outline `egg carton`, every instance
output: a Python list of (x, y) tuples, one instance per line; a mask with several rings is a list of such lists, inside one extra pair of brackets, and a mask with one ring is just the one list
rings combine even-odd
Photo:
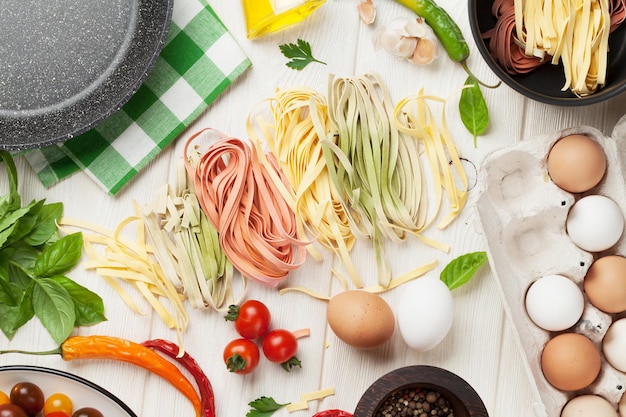
[[(479, 197), (475, 206), (478, 226), (486, 237), (490, 265), (498, 283), (508, 318), (512, 321), (516, 340), (525, 357), (525, 367), (534, 386), (536, 416), (558, 417), (567, 401), (577, 395), (594, 393), (603, 397), (616, 407), (626, 389), (626, 375), (610, 366), (602, 355), (602, 370), (593, 384), (579, 392), (565, 392), (552, 387), (543, 376), (540, 360), (544, 345), (554, 334), (540, 328), (533, 323), (527, 314), (524, 301), (526, 292), (531, 283), (543, 276), (553, 274), (565, 275), (581, 286), (588, 269), (596, 256), (615, 254), (626, 255), (626, 234), (611, 248), (603, 253), (593, 254), (578, 248), (566, 233), (566, 219), (570, 208), (583, 195), (591, 194), (605, 195), (615, 201), (626, 216), (626, 191), (622, 162), (626, 156), (626, 115), (615, 126), (611, 137), (607, 137), (593, 127), (579, 126), (524, 140), (513, 146), (492, 152), (483, 160), (479, 181)], [(585, 194), (575, 195), (561, 189), (552, 182), (547, 172), (547, 156), (553, 144), (561, 138), (573, 134), (584, 134), (599, 142), (607, 156), (607, 171), (601, 183)], [(582, 317), (571, 330), (588, 336), (601, 351), (601, 340), (615, 317), (598, 310), (585, 298), (585, 308)]]

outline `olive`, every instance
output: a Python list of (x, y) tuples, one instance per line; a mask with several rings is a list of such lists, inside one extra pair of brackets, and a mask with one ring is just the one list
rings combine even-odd
[(102, 413), (96, 409), (91, 407), (84, 407), (75, 411), (72, 415), (72, 417), (103, 417)]
[(20, 407), (14, 404), (8, 403), (0, 405), (0, 417), (28, 417), (25, 411)]
[(10, 398), (12, 403), (20, 407), (29, 415), (34, 415), (41, 411), (44, 405), (45, 399), (43, 392), (36, 384), (28, 382), (20, 382), (13, 386), (10, 393)]

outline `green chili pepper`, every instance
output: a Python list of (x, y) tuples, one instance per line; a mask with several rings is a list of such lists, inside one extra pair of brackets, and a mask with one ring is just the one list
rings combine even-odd
[(469, 47), (459, 27), (449, 14), (432, 0), (395, 0), (395, 1), (411, 10), (424, 19), (428, 25), (432, 28), (442, 45), (451, 59), (461, 65), (469, 75), (473, 77), (480, 84), (490, 88), (494, 88), (500, 86), (500, 81), (495, 85), (490, 86), (481, 82), (472, 74), (467, 65), (466, 61), (470, 54)]
[(430, 0), (395, 0), (400, 4), (408, 8), (423, 18), (426, 22), (433, 30), (451, 59), (456, 62), (460, 63), (464, 61), (469, 57), (470, 51), (467, 43), (458, 25), (445, 10)]

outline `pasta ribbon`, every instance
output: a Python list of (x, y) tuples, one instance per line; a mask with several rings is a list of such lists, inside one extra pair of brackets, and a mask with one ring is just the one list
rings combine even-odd
[[(137, 313), (141, 314), (139, 306), (130, 295), (125, 287), (120, 285), (120, 281), (125, 282), (141, 294), (159, 316), (167, 327), (177, 332), (179, 344), (182, 348), (182, 337), (188, 326), (188, 317), (183, 305), (184, 296), (180, 294), (172, 283), (165, 275), (160, 265), (153, 257), (154, 249), (146, 243), (145, 228), (137, 206), (136, 213), (122, 221), (113, 231), (78, 219), (63, 218), (59, 224), (63, 227), (74, 227), (86, 230), (92, 233), (83, 233), (84, 249), (89, 261), (83, 264), (85, 269), (93, 270), (101, 276), (120, 296), (131, 309)], [(123, 230), (135, 222), (136, 239), (133, 241), (123, 236)], [(165, 304), (160, 301), (159, 297), (164, 297), (170, 302)]]
[(375, 74), (347, 78), (329, 76), (328, 111), (332, 128), (331, 132), (317, 131), (321, 138), (328, 172), (341, 197), (351, 228), (356, 235), (370, 238), (373, 242), (377, 263), (379, 284), (384, 287), (388, 286), (391, 275), (384, 251), (384, 239), (399, 241), (406, 238), (407, 232), (418, 234), (426, 227), (427, 208), (424, 183), (417, 142), (406, 138), (393, 123), (393, 105), (386, 87)]
[[(442, 229), (446, 227), (456, 219), (466, 205), (468, 194), (468, 180), (458, 150), (451, 137), (445, 117), (445, 100), (439, 97), (426, 95), (421, 90), (418, 95), (406, 97), (397, 104), (394, 113), (394, 119), (399, 129), (406, 134), (415, 138), (422, 144), (430, 166), (434, 183), (435, 199), (435, 208), (430, 219), (425, 223), (430, 224), (439, 215), (442, 206), (444, 191), (448, 199), (449, 213), (438, 223), (438, 227)], [(441, 127), (438, 123), (428, 103), (430, 101), (437, 102), (443, 104), (441, 115)]]
[[(350, 257), (350, 252), (354, 245), (355, 239), (350, 227), (347, 214), (341, 202), (341, 198), (331, 179), (326, 164), (318, 131), (327, 132), (331, 129), (328, 114), (327, 103), (325, 97), (308, 88), (297, 88), (277, 92), (276, 96), (268, 101), (273, 118), (269, 122), (258, 116), (253, 122), (249, 117), (247, 125), (249, 134), (259, 150), (263, 139), (275, 157), (290, 186), (283, 190), (296, 215), (300, 235), (309, 237), (335, 253), (347, 269), (355, 286), (359, 288), (363, 286)], [(308, 245), (309, 251), (314, 258), (320, 259), (321, 255), (313, 245)], [(257, 135), (256, 130), (260, 130), (261, 134)]]
[(554, 2), (543, 0), (513, 0), (514, 4), (516, 33), (517, 38), (524, 46), (526, 56), (537, 55), (537, 51), (550, 57), (553, 64), (562, 63), (565, 79), (562, 91), (569, 89), (578, 96), (588, 96), (606, 84), (608, 44), (609, 34), (611, 30), (611, 15), (613, 7), (608, 0), (570, 0)]
[[(212, 129), (203, 129), (190, 137), (185, 146), (184, 152), (186, 169), (193, 180), (200, 204), (209, 219), (217, 229), (221, 248), (235, 268), (244, 276), (267, 286), (274, 287), (287, 277), (290, 271), (298, 268), (306, 259), (306, 246), (309, 242), (300, 239), (294, 212), (278, 190), (274, 178), (285, 184), (285, 180), (271, 154), (267, 156), (270, 167), (263, 165), (255, 148), (240, 139), (229, 137)], [(193, 144), (202, 134), (211, 132), (218, 135), (219, 140), (209, 145), (204, 152), (199, 152)], [(192, 152), (198, 152), (199, 158), (191, 158)]]
[[(229, 305), (237, 302), (233, 295), (233, 268), (221, 248), (217, 231), (201, 209), (193, 184), (186, 171), (183, 161), (179, 159), (176, 169), (176, 182), (174, 188), (166, 185), (157, 190), (152, 201), (141, 209), (141, 215), (152, 243), (155, 249), (155, 256), (168, 278), (172, 280), (178, 291), (185, 294), (193, 308), (210, 308), (220, 311), (226, 310)], [(242, 289), (246, 289), (246, 280), (242, 279)]]

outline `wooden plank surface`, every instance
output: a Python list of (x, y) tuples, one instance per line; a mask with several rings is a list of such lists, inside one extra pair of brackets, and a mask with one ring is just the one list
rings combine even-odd
[[(238, 1), (213, 0), (209, 2), (252, 61), (253, 67), (230, 87), (185, 133), (115, 198), (107, 195), (81, 172), (46, 190), (21, 158), (17, 159), (23, 200), (44, 198), (64, 203), (66, 216), (86, 220), (111, 228), (133, 213), (133, 202), (149, 202), (155, 189), (173, 180), (175, 161), (181, 157), (185, 139), (201, 128), (212, 127), (234, 137), (247, 138), (246, 119), (249, 113), (280, 88), (304, 86), (326, 93), (329, 75), (348, 76), (372, 72), (381, 75), (395, 101), (423, 89), (426, 93), (449, 98), (447, 113), (450, 130), (462, 155), (478, 167), (488, 152), (543, 133), (581, 124), (593, 125), (608, 135), (626, 108), (626, 97), (586, 108), (559, 108), (528, 101), (506, 86), (493, 90), (483, 90), (490, 110), (491, 122), (488, 132), (479, 138), (476, 149), (457, 116), (456, 103), (466, 73), (442, 52), (434, 64), (422, 68), (396, 59), (372, 47), (376, 28), (396, 16), (411, 16), (411, 12), (389, 0), (377, 0), (377, 22), (372, 28), (360, 23), (353, 0), (330, 0), (307, 21), (283, 32), (252, 41), (246, 39), (242, 7)], [(383, 374), (404, 365), (429, 364), (449, 369), (468, 381), (481, 396), (491, 416), (533, 416), (532, 390), (493, 275), (485, 267), (471, 283), (454, 291), (455, 319), (451, 332), (437, 348), (421, 354), (408, 349), (397, 331), (389, 344), (371, 351), (357, 351), (338, 340), (327, 325), (325, 313), (326, 303), (299, 293), (278, 294), (276, 290), (249, 283), (247, 296), (265, 301), (273, 312), (273, 325), (290, 329), (311, 328), (311, 336), (301, 340), (298, 355), (304, 367), (288, 373), (264, 360), (255, 373), (245, 376), (229, 374), (222, 361), (223, 346), (236, 335), (231, 325), (223, 320), (223, 313), (188, 309), (190, 324), (184, 347), (197, 359), (213, 383), (218, 417), (245, 416), (248, 402), (265, 394), (281, 402), (297, 402), (302, 393), (330, 387), (336, 389), (333, 396), (310, 404), (310, 410), (294, 412), (293, 416), (310, 416), (316, 411), (334, 408), (353, 411), (367, 387)], [(184, 398), (161, 380), (130, 365), (109, 361), (64, 362), (57, 357), (8, 356), (0, 356), (0, 364), (35, 364), (68, 370), (94, 381), (122, 398), (139, 416), (162, 415), (189, 415), (192, 409)], [(477, 198), (475, 188), (462, 215), (447, 230), (429, 232), (428, 236), (451, 244), (449, 253), (440, 252), (415, 239), (388, 245), (388, 257), (394, 275), (399, 275), (436, 258), (440, 264), (432, 273), (437, 274), (450, 260), (464, 253), (485, 249), (484, 238), (477, 229), (476, 216), (471, 203)], [(138, 341), (156, 337), (175, 340), (176, 336), (141, 302), (145, 315), (134, 314), (100, 277), (79, 267), (70, 276), (100, 294), (105, 301), (107, 322), (79, 330), (80, 334), (110, 334)], [(290, 276), (289, 285), (302, 285), (330, 295), (341, 290), (330, 269), (343, 267), (329, 253), (321, 263), (310, 259)], [(470, 33), (465, 2), (439, 0), (459, 24), (471, 47), (470, 65), (480, 79), (496, 80), (478, 53)], [(310, 41), (315, 55), (328, 65), (313, 64), (299, 72), (287, 68), (277, 45), (300, 39)], [(0, 336), (0, 348), (50, 349), (55, 344), (35, 320), (20, 330), (11, 342)], [(371, 244), (360, 241), (352, 256), (366, 284), (376, 284), (375, 266)], [(400, 290), (393, 290), (381, 295), (392, 305), (397, 302)], [(277, 412), (276, 417), (291, 415), (284, 409)]]

